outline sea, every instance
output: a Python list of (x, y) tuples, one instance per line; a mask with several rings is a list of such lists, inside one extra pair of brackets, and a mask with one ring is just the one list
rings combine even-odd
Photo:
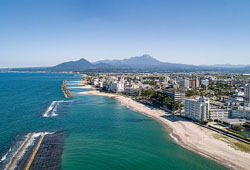
[(0, 164), (6, 159), (10, 159), (16, 148), (12, 148), (18, 141), (18, 137), (32, 132), (39, 132), (43, 131), (52, 132), (60, 130), (64, 130), (66, 135), (64, 140), (63, 153), (61, 157), (61, 170), (117, 170), (164, 170), (224, 170), (226, 168), (209, 159), (177, 145), (162, 125), (155, 120), (132, 110), (121, 104), (115, 99), (102, 96), (86, 95), (81, 95), (77, 92), (89, 90), (87, 89), (74, 88), (70, 89), (74, 97), (70, 99), (66, 98), (61, 88), (62, 80), (67, 80), (67, 87), (78, 86), (74, 81), (84, 78), (79, 74), (39, 73), (0, 73)]

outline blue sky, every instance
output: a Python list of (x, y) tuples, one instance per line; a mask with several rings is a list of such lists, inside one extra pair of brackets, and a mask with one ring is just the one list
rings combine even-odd
[(0, 67), (50, 66), (64, 61), (75, 60), (82, 58), (92, 61), (104, 59), (120, 59), (145, 54), (149, 54), (162, 61), (180, 63), (193, 64), (197, 65), (202, 64), (250, 64), (250, 0), (0, 0)]

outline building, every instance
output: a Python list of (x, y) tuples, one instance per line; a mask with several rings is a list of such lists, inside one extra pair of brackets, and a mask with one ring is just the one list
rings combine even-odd
[(166, 74), (164, 77), (164, 83), (163, 84), (167, 86), (170, 79)]
[(241, 126), (245, 124), (246, 122), (246, 120), (244, 119), (230, 119), (226, 118), (221, 120), (220, 121), (220, 122), (231, 127), (234, 126)]
[(97, 87), (99, 83), (99, 79), (95, 78), (94, 80), (93, 78), (93, 85)]
[(245, 100), (250, 100), (250, 84), (249, 84), (245, 86), (244, 90), (245, 96)]
[(194, 89), (198, 89), (199, 87), (199, 80), (200, 79), (196, 78), (192, 80), (191, 83), (191, 87)]
[(209, 119), (209, 112), (210, 106), (209, 99), (201, 98), (197, 99), (185, 99), (184, 108), (185, 112), (184, 113), (185, 117), (187, 117), (194, 120), (198, 121), (200, 120), (207, 121), (205, 120)]
[(180, 80), (179, 86), (180, 88), (185, 90), (189, 89), (190, 85), (190, 80), (188, 78), (184, 78)]
[(171, 97), (173, 101), (178, 102), (184, 102), (185, 98), (185, 91), (184, 91), (177, 89), (171, 88), (167, 88), (169, 89), (165, 89), (164, 92), (165, 94)]
[(141, 88), (131, 88), (127, 87), (129, 88), (125, 88), (124, 93), (130, 95), (131, 96), (135, 96), (139, 93), (141, 92)]
[(241, 118), (239, 119), (244, 118), (250, 120), (250, 110), (232, 110), (231, 117), (232, 118)]
[(103, 81), (99, 81), (98, 83), (98, 87), (101, 88), (103, 88)]
[(201, 81), (201, 85), (208, 86), (209, 84), (209, 80), (208, 79), (204, 79), (202, 80)]
[(229, 116), (229, 110), (225, 109), (211, 108), (210, 107), (209, 115), (209, 119), (214, 120), (212, 121), (216, 120), (220, 120), (226, 118), (230, 117)]
[(124, 91), (124, 83), (120, 81), (118, 82), (112, 82), (110, 86), (110, 90), (113, 92), (119, 93)]

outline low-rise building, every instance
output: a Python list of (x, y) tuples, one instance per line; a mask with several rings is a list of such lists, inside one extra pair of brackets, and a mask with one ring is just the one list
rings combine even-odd
[(227, 125), (231, 127), (234, 126), (240, 126), (245, 124), (246, 122), (246, 120), (244, 119), (232, 119), (224, 118), (226, 119), (221, 119), (220, 122)]
[(230, 117), (229, 116), (229, 110), (225, 109), (211, 108), (210, 107), (209, 115), (209, 119), (214, 120), (212, 121), (216, 120), (220, 120), (226, 118)]
[(231, 117), (232, 118), (244, 118), (250, 120), (250, 111), (248, 110), (232, 110)]
[(132, 96), (136, 96), (139, 92), (140, 94), (141, 88), (131, 88), (127, 87), (129, 88), (125, 88), (124, 93)]

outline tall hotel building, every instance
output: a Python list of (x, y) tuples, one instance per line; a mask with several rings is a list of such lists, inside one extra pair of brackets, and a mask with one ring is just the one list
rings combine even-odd
[(248, 86), (245, 86), (244, 90), (245, 96), (245, 100), (250, 100), (250, 84), (246, 85)]
[(201, 98), (197, 99), (185, 99), (184, 108), (185, 110), (184, 114), (186, 115), (184, 116), (197, 121), (201, 120), (205, 121), (205, 120), (209, 119), (209, 115), (210, 105), (209, 99)]

